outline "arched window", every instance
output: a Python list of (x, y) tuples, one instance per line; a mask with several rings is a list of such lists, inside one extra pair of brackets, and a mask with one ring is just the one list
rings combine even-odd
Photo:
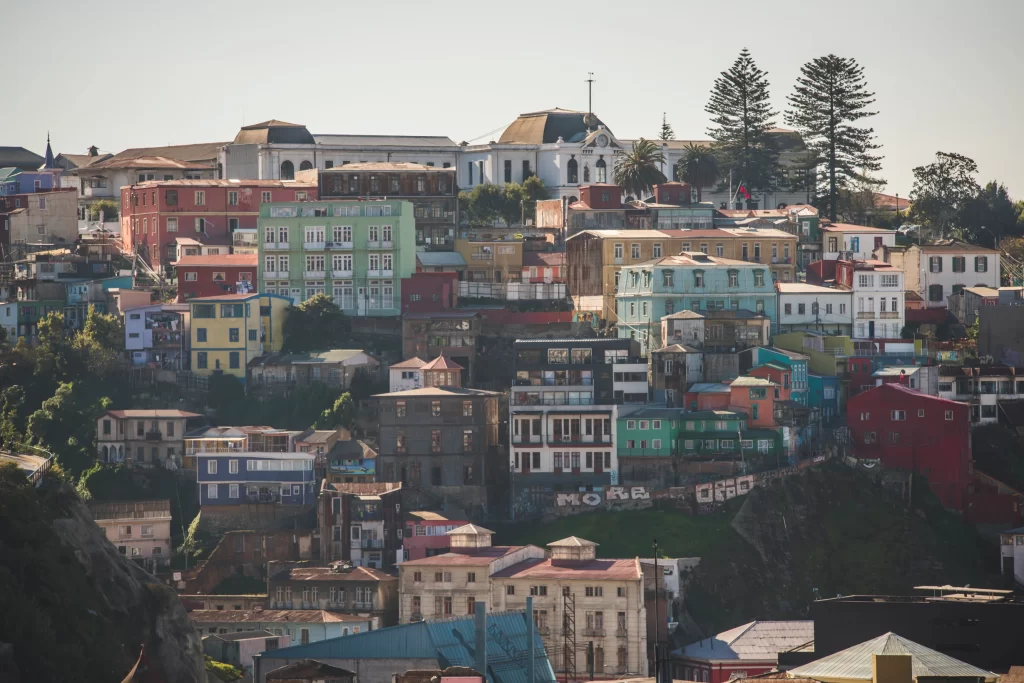
[(585, 163), (583, 171), (583, 183), (590, 183), (590, 172), (589, 165)]
[(308, 170), (312, 169), (312, 163), (307, 160), (304, 161), (300, 163), (300, 170)]
[(572, 157), (567, 164), (567, 184), (578, 184), (578, 162)]
[(607, 172), (606, 163), (602, 157), (596, 162), (596, 183), (607, 183)]
[(123, 462), (124, 458), (124, 449), (123, 444), (122, 446), (118, 446), (118, 460), (119, 462)]
[(108, 448), (105, 444), (102, 448), (102, 457), (104, 462), (109, 462), (108, 455)]
[(290, 161), (287, 160), (281, 163), (280, 179), (285, 180), (294, 180), (294, 164)]

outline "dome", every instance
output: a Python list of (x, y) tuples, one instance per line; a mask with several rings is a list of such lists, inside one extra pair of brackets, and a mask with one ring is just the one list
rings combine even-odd
[(304, 125), (285, 122), (277, 120), (269, 120), (262, 122), (242, 127), (234, 140), (234, 144), (315, 144), (314, 138)]
[(554, 108), (554, 109), (522, 114), (506, 129), (498, 140), (498, 144), (518, 143), (523, 144), (533, 144), (556, 143), (560, 137), (564, 142), (580, 142), (585, 138), (588, 128), (594, 129), (603, 123), (595, 115), (584, 112)]

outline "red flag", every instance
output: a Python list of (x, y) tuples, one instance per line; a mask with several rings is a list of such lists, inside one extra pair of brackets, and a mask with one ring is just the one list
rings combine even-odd
[(738, 189), (738, 194), (744, 196), (745, 199), (750, 200), (750, 195), (749, 191), (745, 187), (745, 186), (741, 184)]

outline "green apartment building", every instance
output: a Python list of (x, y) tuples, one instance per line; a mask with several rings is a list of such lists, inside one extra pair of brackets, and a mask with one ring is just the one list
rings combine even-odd
[(405, 201), (364, 201), (326, 200), (264, 203), (260, 206), (258, 287), (261, 293), (281, 295), (290, 298), (295, 305), (317, 294), (327, 294), (347, 315), (378, 317), (400, 315), (401, 281), (415, 272), (415, 221), (412, 203)]
[(680, 408), (672, 408), (653, 406), (620, 406), (616, 427), (616, 445), (620, 484), (663, 488), (675, 484), (675, 467), (674, 456), (678, 453), (677, 436), (681, 427), (681, 421), (685, 415)]
[(682, 422), (677, 436), (679, 452), (683, 457), (693, 459), (716, 458), (734, 458), (738, 460), (755, 454), (785, 457), (781, 435), (777, 430), (748, 428), (748, 418), (745, 413), (726, 410), (707, 410), (684, 413), (681, 418)]

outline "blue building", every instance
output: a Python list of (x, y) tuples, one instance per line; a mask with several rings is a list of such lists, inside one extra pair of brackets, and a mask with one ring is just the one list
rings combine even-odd
[(778, 325), (777, 296), (771, 275), (766, 265), (712, 256), (699, 252), (684, 252), (680, 254), (624, 267), (619, 271), (616, 290), (617, 336), (639, 340), (643, 351), (662, 348), (660, 319), (664, 316), (683, 310), (702, 311), (748, 311), (767, 316), (772, 322), (773, 329)]
[(805, 406), (809, 406), (808, 397), (809, 387), (808, 370), (809, 356), (775, 347), (755, 347), (741, 352), (740, 361), (740, 368), (742, 372), (746, 372), (761, 365), (768, 363), (773, 363), (790, 369), (792, 376), (791, 396), (793, 400)]
[[(469, 667), (484, 673), (488, 683), (526, 683), (530, 682), (529, 669), (532, 663), (534, 683), (554, 683), (556, 679), (539, 633), (525, 612), (484, 613), (482, 603), (476, 616), (415, 622), (318, 642), (265, 651), (254, 657), (253, 682), (262, 683), (267, 673), (296, 662), (310, 659), (359, 673), (360, 680), (389, 680), (394, 673), (431, 666), (442, 669), (452, 666)], [(533, 662), (529, 660), (528, 642), (533, 639)], [(531, 607), (531, 599), (527, 596), (527, 607)]]
[(21, 194), (27, 194), (44, 191), (50, 191), (59, 187), (59, 173), (51, 170), (39, 171), (25, 171), (10, 167), (0, 169), (0, 196), (7, 196)]
[(302, 506), (314, 503), (318, 494), (316, 478), (314, 474), (314, 454), (295, 452), (241, 452), (237, 453), (197, 453), (197, 478), (200, 489), (200, 506), (227, 505), (237, 505), (251, 503), (267, 503)]
[(839, 378), (835, 376), (821, 375), (810, 373), (808, 377), (808, 403), (809, 407), (818, 411), (822, 424), (827, 425), (838, 419), (840, 412), (839, 396), (840, 392)]

